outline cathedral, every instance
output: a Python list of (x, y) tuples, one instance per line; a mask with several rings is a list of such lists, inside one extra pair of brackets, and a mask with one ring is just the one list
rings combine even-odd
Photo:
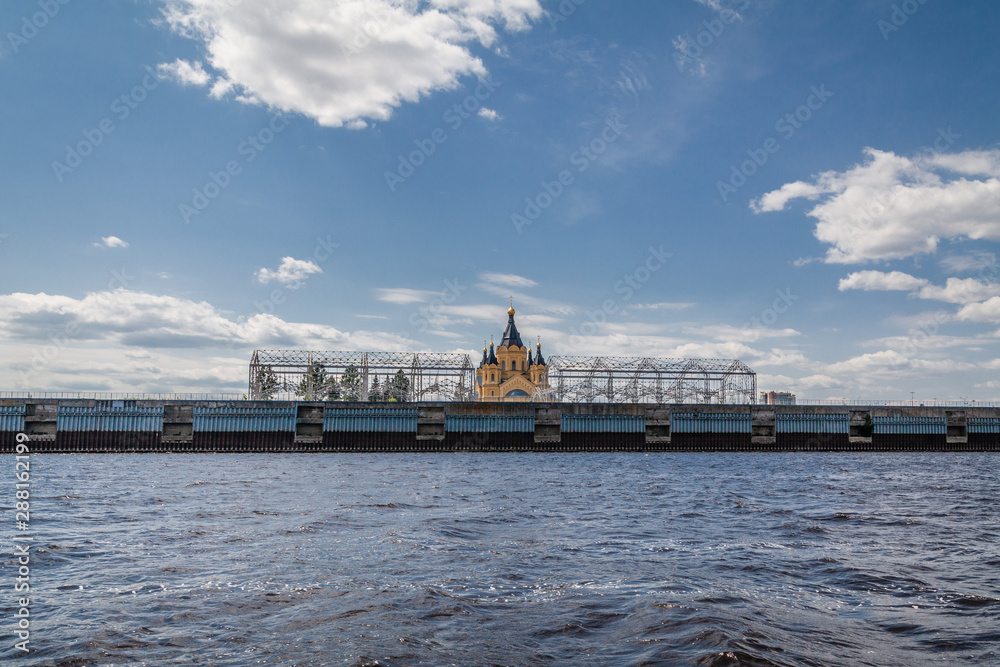
[(499, 346), (495, 349), (491, 339), (488, 351), (484, 344), (483, 357), (476, 372), (476, 388), (479, 401), (530, 401), (539, 393), (548, 389), (547, 366), (542, 355), (539, 338), (534, 358), (529, 348), (522, 341), (514, 320), (515, 311), (511, 301), (506, 329)]

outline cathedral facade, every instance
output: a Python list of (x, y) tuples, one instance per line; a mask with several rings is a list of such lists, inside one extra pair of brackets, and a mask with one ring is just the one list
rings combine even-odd
[(479, 401), (531, 401), (539, 393), (544, 393), (548, 388), (548, 368), (542, 355), (539, 338), (534, 356), (529, 348), (522, 341), (514, 320), (515, 311), (512, 304), (508, 311), (508, 322), (500, 345), (495, 349), (491, 339), (488, 351), (484, 344), (483, 357), (476, 371), (476, 383), (477, 397)]

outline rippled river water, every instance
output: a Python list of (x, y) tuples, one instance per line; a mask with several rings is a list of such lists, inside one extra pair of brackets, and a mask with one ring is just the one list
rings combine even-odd
[[(991, 454), (698, 454), (32, 455), (32, 654), (20, 659), (11, 639), (14, 567), (9, 548), (3, 559), (4, 657), (27, 664), (387, 665), (842, 665), (1000, 664), (1000, 455)], [(10, 484), (13, 489), (13, 457), (2, 457)], [(12, 493), (4, 492), (3, 507), (13, 520)]]

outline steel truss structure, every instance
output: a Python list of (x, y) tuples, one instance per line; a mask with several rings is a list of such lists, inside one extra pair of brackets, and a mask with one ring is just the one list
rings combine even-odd
[(328, 376), (341, 380), (345, 372), (352, 366), (360, 376), (359, 400), (367, 401), (375, 378), (381, 376), (380, 382), (402, 370), (407, 379), (409, 392), (402, 400), (417, 401), (443, 400), (450, 401), (464, 401), (475, 400), (474, 380), (474, 367), (469, 356), (464, 354), (279, 350), (254, 350), (249, 367), (249, 381), (250, 399), (265, 399), (261, 386), (262, 374), (272, 373), (278, 382), (278, 393), (296, 394), (309, 368), (321, 367)]
[(549, 389), (536, 393), (536, 400), (556, 401), (634, 403), (644, 402), (753, 404), (756, 400), (756, 373), (740, 360), (554, 356), (548, 358), (548, 375)]

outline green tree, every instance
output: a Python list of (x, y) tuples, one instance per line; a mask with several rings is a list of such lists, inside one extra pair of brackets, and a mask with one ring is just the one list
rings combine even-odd
[(398, 370), (389, 383), (388, 390), (389, 399), (402, 402), (409, 400), (410, 386), (410, 381), (402, 370)]
[(341, 386), (336, 377), (328, 377), (326, 388), (326, 395), (325, 400), (330, 401), (337, 401), (341, 400), (342, 394)]
[(376, 375), (371, 386), (369, 393), (369, 401), (378, 402), (384, 400), (382, 393), (382, 388), (378, 376)]
[(340, 384), (343, 400), (348, 401), (358, 401), (360, 397), (361, 379), (359, 371), (354, 365), (350, 365), (346, 369), (340, 380)]
[(271, 400), (274, 396), (281, 389), (281, 384), (271, 367), (266, 366), (258, 372), (255, 381), (255, 393), (257, 397), (266, 400)]
[(326, 374), (325, 368), (321, 365), (316, 363), (312, 363), (307, 368), (296, 389), (296, 395), (303, 397), (306, 401), (321, 400), (327, 396), (330, 386), (330, 381)]

